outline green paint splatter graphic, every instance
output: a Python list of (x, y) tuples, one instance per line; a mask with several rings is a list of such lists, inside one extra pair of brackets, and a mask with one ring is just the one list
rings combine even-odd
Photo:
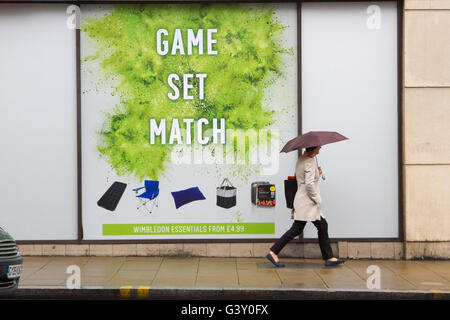
[[(113, 11), (102, 17), (84, 19), (82, 31), (97, 43), (97, 52), (83, 61), (98, 60), (107, 77), (118, 78), (119, 84), (114, 90), (120, 97), (120, 105), (106, 115), (107, 121), (100, 133), (101, 140), (96, 147), (119, 175), (132, 175), (139, 179), (149, 178), (156, 179), (164, 173), (165, 165), (170, 157), (173, 146), (149, 143), (149, 119), (167, 119), (170, 124), (173, 118), (181, 119), (186, 118), (200, 119), (226, 118), (226, 129), (264, 129), (274, 122), (274, 111), (263, 107), (264, 90), (282, 77), (282, 55), (292, 53), (291, 49), (283, 48), (280, 38), (285, 27), (276, 18), (274, 9), (269, 6), (254, 7), (238, 4), (228, 5), (208, 4), (180, 5), (131, 5), (115, 6)], [(170, 35), (166, 38), (171, 44), (175, 29), (182, 29), (183, 43), (187, 44), (187, 29), (204, 29), (204, 55), (198, 55), (198, 48), (194, 47), (192, 55), (158, 55), (156, 48), (156, 34), (158, 29), (167, 29)], [(173, 101), (168, 98), (168, 93), (173, 92), (168, 85), (168, 76), (173, 73), (179, 75), (205, 73), (205, 98), (201, 101), (197, 92), (198, 84), (194, 80), (193, 100), (178, 99)], [(206, 29), (216, 29), (214, 50), (218, 51), (218, 55), (207, 55)]]

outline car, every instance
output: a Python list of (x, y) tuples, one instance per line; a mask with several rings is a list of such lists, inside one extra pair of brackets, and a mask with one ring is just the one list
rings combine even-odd
[(0, 227), (0, 294), (8, 293), (12, 292), (17, 289), (22, 269), (23, 258), (20, 254), (15, 240), (5, 231)]

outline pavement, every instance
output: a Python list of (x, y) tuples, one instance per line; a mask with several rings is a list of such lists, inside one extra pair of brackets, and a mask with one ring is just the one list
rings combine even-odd
[[(302, 259), (280, 259), (286, 264), (286, 268), (276, 268), (264, 258), (222, 258), (200, 257), (24, 257), (22, 274), (18, 290), (7, 298), (99, 298), (198, 299), (345, 299), (349, 298), (390, 299), (450, 299), (450, 261), (352, 260), (348, 260), (342, 265), (335, 267), (325, 267), (322, 260)], [(80, 271), (80, 289), (68, 289), (67, 282), (72, 283), (77, 274), (66, 270), (73, 265), (78, 266)], [(367, 270), (369, 266), (379, 271), (380, 286), (373, 288), (376, 284), (374, 271)], [(367, 285), (368, 276), (371, 277), (372, 288)]]

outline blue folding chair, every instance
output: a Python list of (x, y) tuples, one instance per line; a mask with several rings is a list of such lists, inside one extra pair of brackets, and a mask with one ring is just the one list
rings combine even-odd
[[(144, 207), (150, 214), (156, 205), (157, 208), (158, 206), (159, 185), (159, 181), (145, 180), (144, 187), (133, 189), (134, 192), (135, 190), (136, 196), (140, 202), (137, 208), (138, 210), (142, 207)], [(147, 206), (148, 202), (152, 204), (151, 211)], [(139, 194), (139, 190), (143, 190), (141, 189), (145, 189), (143, 193)]]

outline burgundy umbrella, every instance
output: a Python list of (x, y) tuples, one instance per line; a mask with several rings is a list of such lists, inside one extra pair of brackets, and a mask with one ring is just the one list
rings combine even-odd
[(299, 136), (289, 141), (283, 148), (280, 152), (288, 152), (302, 148), (306, 148), (316, 146), (320, 146), (348, 139), (348, 138), (336, 132), (326, 131), (311, 131), (307, 133)]

